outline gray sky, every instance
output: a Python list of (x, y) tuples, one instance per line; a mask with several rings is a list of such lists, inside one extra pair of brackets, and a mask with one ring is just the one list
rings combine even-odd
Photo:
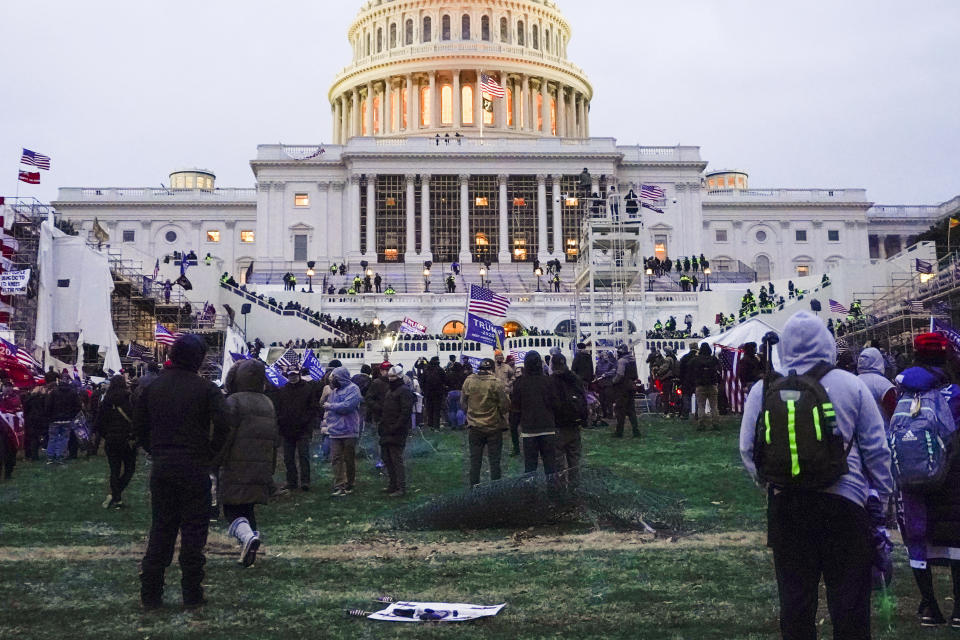
[[(570, 59), (585, 70), (596, 88), (590, 124), (593, 135), (617, 137), (621, 144), (698, 144), (711, 168), (741, 168), (750, 172), (752, 187), (864, 187), (873, 201), (888, 204), (937, 204), (960, 193), (960, 3), (956, 0), (808, 0), (802, 3), (761, 0), (561, 0), (560, 6), (575, 29), (569, 49)], [(42, 173), (42, 186), (21, 185), (20, 194), (51, 200), (60, 186), (158, 186), (175, 167), (200, 166), (214, 170), (220, 187), (254, 185), (249, 163), (260, 143), (307, 144), (330, 140), (331, 121), (327, 93), (334, 74), (351, 61), (345, 31), (362, 3), (358, 0), (31, 0), (0, 0), (0, 195), (14, 195), (20, 146), (52, 156), (52, 171)]]

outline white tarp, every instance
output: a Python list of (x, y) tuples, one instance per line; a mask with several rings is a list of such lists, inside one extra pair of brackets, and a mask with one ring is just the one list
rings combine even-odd
[(374, 620), (396, 622), (464, 622), (486, 617), (496, 616), (507, 604), (488, 606), (458, 603), (400, 602), (391, 605), (385, 609), (367, 616), (368, 619)]
[(220, 382), (221, 386), (225, 383), (228, 372), (234, 363), (231, 352), (242, 354), (246, 352), (246, 346), (242, 332), (238, 331), (232, 324), (227, 328), (224, 346), (222, 369), (222, 374)]
[(99, 351), (105, 358), (104, 369), (118, 371), (122, 368), (117, 346), (117, 338), (112, 324), (111, 309), (111, 296), (113, 281), (106, 256), (88, 247), (82, 238), (65, 234), (46, 221), (41, 226), (38, 256), (39, 279), (36, 342), (47, 351), (53, 339), (53, 334), (63, 332), (79, 332), (78, 352), (82, 353), (82, 343), (97, 344)]
[[(709, 340), (711, 344), (718, 344), (735, 348), (746, 343), (753, 342), (757, 343), (757, 354), (762, 351), (762, 339), (769, 331), (776, 331), (772, 326), (757, 318), (752, 318), (741, 324), (737, 325), (729, 330)], [(772, 364), (775, 370), (779, 365), (779, 356), (778, 349), (774, 349)]]

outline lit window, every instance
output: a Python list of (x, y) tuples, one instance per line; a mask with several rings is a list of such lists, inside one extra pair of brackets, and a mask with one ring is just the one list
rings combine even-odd
[(477, 233), (475, 238), (475, 242), (477, 246), (489, 246), (489, 239), (485, 234), (481, 233)]
[(566, 206), (571, 207), (577, 207), (579, 204), (579, 199), (575, 197), (566, 197), (565, 202)]
[(521, 197), (515, 197), (513, 201), (513, 206), (516, 207), (525, 207), (526, 203), (525, 198)]
[(551, 132), (552, 135), (557, 135), (557, 110), (556, 99), (551, 98), (550, 103), (550, 110)]
[(711, 189), (715, 188), (716, 183), (715, 179), (711, 178), (709, 179), (708, 180), (708, 188)]
[(513, 126), (513, 112), (514, 108), (513, 103), (513, 94), (512, 89), (508, 88), (507, 87), (506, 92), (507, 108), (506, 106), (507, 114), (507, 126)]
[(426, 127), (431, 126), (431, 114), (432, 102), (431, 98), (430, 87), (426, 86), (421, 89), (421, 99), (420, 103), (421, 109), (421, 126)]
[(386, 206), (391, 207), (395, 207), (396, 205), (396, 198), (394, 197), (386, 197), (385, 202)]
[(251, 230), (242, 230), (240, 233), (240, 239), (242, 243), (255, 243), (255, 232)]
[(795, 230), (795, 242), (807, 242), (807, 230)]
[(212, 243), (220, 243), (220, 230), (208, 230), (206, 236), (207, 234), (207, 242)]
[(441, 89), (441, 124), (452, 124), (453, 120), (452, 85), (444, 85)]
[(470, 85), (462, 87), (462, 123), (465, 125), (471, 125), (474, 123), (473, 112), (473, 89)]
[(828, 230), (828, 241), (833, 242), (840, 242), (840, 234), (839, 230)]
[(375, 96), (373, 103), (374, 107), (373, 116), (373, 125), (374, 133), (382, 133), (381, 125), (380, 112), (381, 112), (380, 105), (381, 96)]
[(191, 189), (195, 188), (195, 180), (194, 176), (187, 176), (186, 179), (186, 188)]
[(728, 242), (727, 234), (727, 230), (723, 229), (718, 229), (715, 233), (715, 242)]
[(489, 205), (488, 197), (480, 196), (475, 197), (475, 206), (482, 207), (490, 206)]
[(308, 207), (310, 204), (309, 195), (305, 193), (296, 193), (295, 196), (295, 207)]
[(796, 265), (796, 271), (798, 276), (801, 277), (809, 276), (810, 272), (810, 268), (809, 265)]
[(577, 240), (572, 238), (568, 238), (567, 243), (566, 254), (569, 256), (577, 256), (579, 252), (578, 249)]

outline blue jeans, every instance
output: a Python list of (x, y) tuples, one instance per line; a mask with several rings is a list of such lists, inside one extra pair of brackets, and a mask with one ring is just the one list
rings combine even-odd
[(48, 430), (48, 439), (46, 453), (48, 461), (62, 461), (66, 454), (70, 436), (73, 430), (73, 421), (56, 421), (50, 423)]

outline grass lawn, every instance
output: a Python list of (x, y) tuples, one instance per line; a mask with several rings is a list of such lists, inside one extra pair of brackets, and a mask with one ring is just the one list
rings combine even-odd
[[(165, 610), (152, 614), (140, 613), (137, 603), (137, 567), (149, 522), (143, 463), (124, 499), (131, 506), (119, 512), (100, 509), (106, 490), (107, 468), (103, 456), (58, 467), (20, 463), (13, 481), (0, 487), (0, 638), (300, 638), (482, 637), (487, 638), (768, 638), (777, 635), (776, 589), (769, 555), (763, 544), (764, 500), (740, 469), (735, 424), (727, 421), (720, 432), (696, 433), (688, 423), (647, 419), (644, 440), (613, 440), (604, 432), (585, 432), (586, 464), (606, 468), (647, 488), (681, 496), (686, 500), (688, 534), (672, 542), (624, 532), (592, 531), (588, 525), (547, 526), (528, 530), (404, 532), (379, 529), (376, 522), (398, 504), (413, 504), (466, 485), (463, 434), (445, 434), (434, 439), (440, 452), (408, 462), (410, 492), (405, 500), (389, 501), (378, 492), (383, 483), (367, 462), (360, 465), (358, 491), (346, 499), (329, 498), (330, 474), (326, 466), (315, 471), (313, 491), (285, 497), (257, 510), (265, 543), (255, 568), (243, 570), (236, 566), (236, 547), (224, 535), (225, 523), (212, 523), (206, 584), (210, 603), (202, 611), (184, 612), (179, 606), (179, 570), (175, 564), (168, 573)], [(371, 599), (384, 593), (407, 599), (458, 601), (509, 605), (497, 618), (467, 626), (394, 625), (344, 617), (344, 608), (376, 608)], [(917, 600), (902, 550), (898, 550), (892, 613), (879, 616), (873, 628), (878, 638), (908, 638), (919, 630), (912, 618)], [(519, 458), (507, 458), (505, 474), (520, 474)], [(949, 630), (924, 632), (925, 637), (955, 637)], [(947, 581), (938, 573), (940, 594), (948, 594)], [(940, 602), (949, 611), (951, 600)]]

